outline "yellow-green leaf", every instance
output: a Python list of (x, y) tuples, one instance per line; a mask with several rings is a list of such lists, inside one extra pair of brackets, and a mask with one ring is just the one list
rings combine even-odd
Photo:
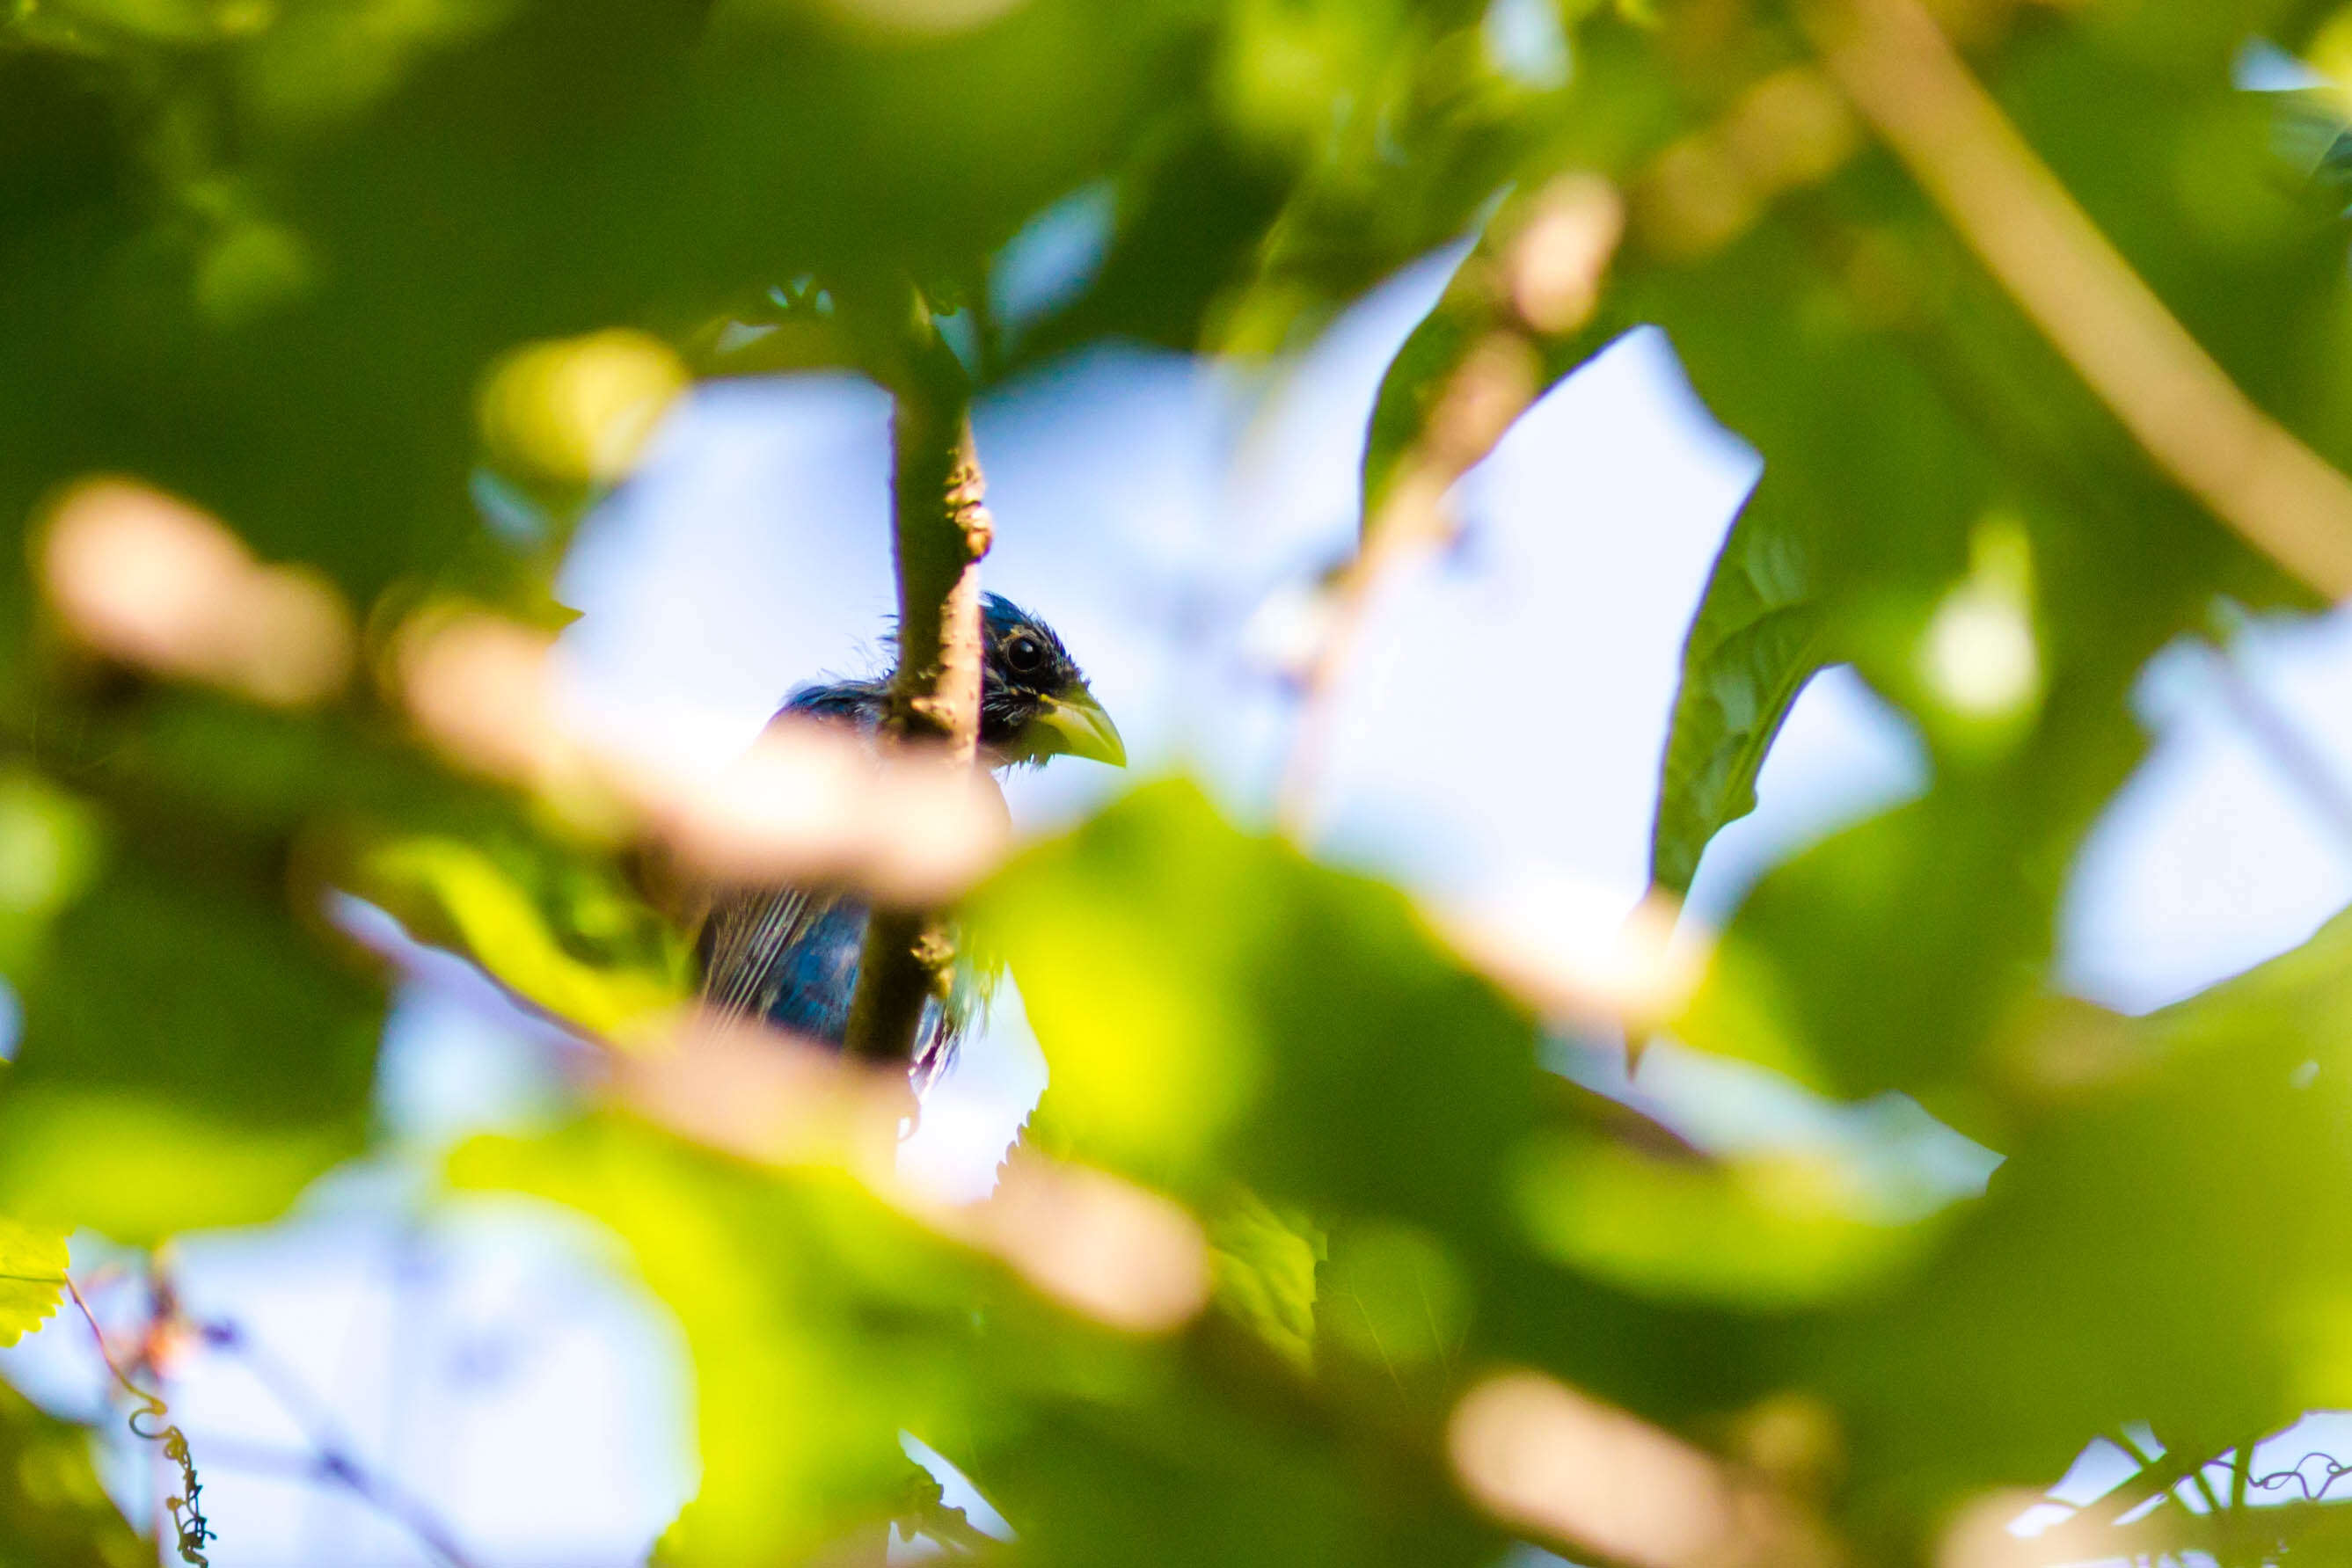
[(0, 1214), (0, 1347), (15, 1343), (23, 1334), (35, 1329), (55, 1311), (61, 1297), (68, 1255), (66, 1239), (62, 1232), (31, 1226)]
[(1885, 1279), (1919, 1252), (1933, 1228), (1874, 1211), (1869, 1196), (1825, 1155), (1757, 1156), (1724, 1163), (1669, 1162), (1616, 1145), (1578, 1139), (1538, 1147), (1523, 1162), (1516, 1196), (1522, 1223), (1538, 1248), (1589, 1274), (1657, 1299), (1717, 1302), (1760, 1310), (1787, 1309), (1837, 1300)]
[(389, 910), (418, 939), (454, 949), (473, 960), (519, 995), (556, 1016), (609, 1039), (622, 1040), (685, 998), (683, 955), (652, 913), (608, 881), (583, 873), (557, 885), (543, 885), (478, 845), (454, 838), (422, 835), (388, 841), (362, 852), (354, 866), (353, 891)]
[(1220, 1307), (1255, 1331), (1272, 1349), (1304, 1372), (1314, 1364), (1317, 1267), (1326, 1249), (1322, 1231), (1300, 1216), (1279, 1214), (1247, 1189), (1236, 1189), (1232, 1200), (1207, 1220), (1215, 1300)]

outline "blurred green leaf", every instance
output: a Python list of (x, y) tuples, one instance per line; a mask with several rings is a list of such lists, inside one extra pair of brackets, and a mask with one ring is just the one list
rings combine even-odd
[(100, 817), (87, 805), (28, 769), (0, 775), (0, 973), (21, 975), (36, 959), (54, 916), (85, 889), (99, 869), (103, 836)]
[(1328, 1249), (1323, 1231), (1302, 1218), (1285, 1218), (1244, 1190), (1237, 1191), (1209, 1218), (1208, 1229), (1215, 1300), (1222, 1309), (1238, 1319), (1300, 1371), (1311, 1370), (1316, 1356), (1317, 1267)]
[(1581, 1270), (1641, 1293), (1765, 1312), (1811, 1306), (1862, 1291), (1886, 1281), (1927, 1246), (1926, 1228), (1883, 1211), (1858, 1176), (1830, 1154), (1756, 1155), (1707, 1163), (1666, 1161), (1623, 1146), (1588, 1141), (1558, 1141), (1531, 1149), (1521, 1173), (1517, 1206), (1538, 1247)]
[(981, 26), (919, 40), (865, 35), (803, 10), (692, 0), (197, 6), (83, 0), (78, 11), (3, 23), (11, 89), (0, 98), (0, 189), (28, 193), (0, 223), (13, 286), (0, 306), (0, 404), (21, 434), (0, 457), (0, 510), (19, 520), (61, 479), (95, 470), (124, 471), (197, 501), (243, 532), (265, 558), (311, 561), (364, 600), (406, 579), (500, 591), (498, 554), (468, 504), (477, 385), (500, 356), (526, 342), (625, 326), (678, 340), (734, 304), (813, 270), (844, 280), (970, 271), (1037, 208), (1118, 162), (1199, 75), (1198, 23), (1181, 4), (1127, 8), (1115, 19), (1071, 0), (1033, 0)]
[(677, 934), (609, 876), (600, 876), (586, 862), (529, 855), (510, 842), (503, 857), (480, 844), (446, 836), (420, 835), (383, 841), (358, 852), (352, 861), (348, 890), (394, 914), (415, 938), (459, 952), (527, 1001), (606, 1040), (625, 1043), (688, 996), (687, 954)]
[(0, 1383), (0, 1515), (8, 1525), (0, 1534), (0, 1564), (7, 1568), (148, 1568), (156, 1562), (155, 1545), (138, 1536), (103, 1490), (94, 1469), (91, 1438), (87, 1431), (43, 1414), (12, 1388)]
[(975, 1262), (894, 1214), (839, 1173), (772, 1176), (698, 1152), (632, 1123), (599, 1120), (536, 1142), (484, 1138), (454, 1154), (449, 1175), (460, 1187), (525, 1192), (585, 1213), (614, 1231), (644, 1281), (676, 1315), (694, 1360), (701, 1483), (693, 1501), (663, 1539), (662, 1560), (684, 1563), (786, 1560), (881, 1532), (902, 1501), (910, 1465), (898, 1443), (902, 1429), (950, 1445), (979, 1417), (952, 1360), (990, 1296)]
[(2304, 947), (2193, 999), (2137, 1020), (2074, 1004), (2015, 1034), (2000, 1066), (2013, 1120), (2004, 1162), (1983, 1201), (1955, 1216), (1946, 1246), (1894, 1294), (1838, 1324), (1814, 1343), (1823, 1377), (1853, 1417), (1858, 1511), (1921, 1516), (1992, 1484), (2046, 1484), (2094, 1433), (2145, 1420), (2170, 1445), (2210, 1454), (2343, 1400), (2352, 1389), (2352, 1364), (2343, 1354), (2352, 1283), (2335, 1243), (2333, 1218), (2352, 1189), (2340, 1153), (2352, 1069), (2343, 1051), (2352, 925), (2340, 916)]
[(60, 1232), (27, 1225), (0, 1214), (0, 1346), (11, 1345), (50, 1316), (61, 1300), (68, 1258), (66, 1237)]
[(94, 1227), (119, 1241), (147, 1244), (181, 1229), (257, 1221), (278, 1213), (306, 1181), (363, 1144), (381, 1001), (373, 983), (331, 960), (322, 941), (287, 919), (281, 889), (240, 884), (236, 864), (167, 863), (167, 842), (152, 839), (120, 853), (100, 881), (57, 921), (46, 957), (20, 983), (26, 1027), (16, 1063), (0, 1079), (0, 1195), (14, 1213)]
[(1286, 845), (1232, 829), (1192, 786), (1171, 782), (1146, 787), (1065, 837), (1024, 853), (974, 897), (971, 916), (992, 948), (1005, 954), (1053, 1071), (1040, 1114), (1076, 1154), (1205, 1202), (1237, 1179), (1274, 1206), (1298, 1205), (1314, 1213), (1388, 1213), (1440, 1229), (1489, 1225), (1507, 1150), (1534, 1121), (1534, 1022), (1444, 951), (1400, 894), (1370, 881), (1313, 865)]
[(1693, 1042), (1793, 1073), (1815, 1088), (1841, 1098), (1863, 1099), (1885, 1088), (1932, 1089), (1963, 1076), (2013, 1003), (2032, 992), (2051, 946), (2058, 866), (2029, 873), (2028, 836), (2037, 824), (2021, 809), (2005, 812), (1981, 790), (1953, 785), (1827, 838), (1769, 873), (1757, 885), (1729, 925), (1682, 1033)]
[(1299, 345), (1346, 300), (1465, 230), (1488, 194), (1504, 185), (1541, 128), (1551, 97), (1528, 91), (1499, 71), (1481, 40), (1478, 6), (1375, 0), (1231, 0), (1213, 9), (1202, 95), (1170, 99), (1118, 175), (1118, 212), (1108, 253), (1093, 285), (1023, 345), (1024, 359), (1057, 352), (1096, 336), (1133, 337), (1169, 347), (1259, 355)]
[(1140, 1564), (1297, 1563), (1474, 1563), (1490, 1560), (1501, 1542), (1465, 1519), (1439, 1477), (1400, 1470), (1395, 1487), (1370, 1493), (1356, 1483), (1362, 1464), (1396, 1462), (1370, 1433), (1359, 1453), (1304, 1406), (1267, 1400), (1259, 1360), (1237, 1370), (1202, 1342), (1129, 1339), (1051, 1310), (975, 1256), (922, 1230), (835, 1171), (763, 1172), (695, 1151), (630, 1122), (603, 1119), (531, 1143), (483, 1139), (457, 1151), (450, 1174), (465, 1188), (528, 1192), (579, 1210), (614, 1231), (646, 1282), (676, 1315), (695, 1360), (701, 1488), (659, 1548), (663, 1562), (730, 1563), (802, 1557), (820, 1549), (869, 1550), (906, 1505), (912, 1474), (898, 1438), (905, 1429), (948, 1456), (1015, 1525), (1024, 1562), (1096, 1563), (1114, 1542), (1120, 1561)]
[(1337, 1345), (1374, 1366), (1400, 1390), (1444, 1390), (1467, 1344), (1472, 1306), (1468, 1277), (1463, 1265), (1434, 1235), (1412, 1227), (1375, 1220), (1342, 1225), (1335, 1230), (1318, 1301), (1318, 1321)]

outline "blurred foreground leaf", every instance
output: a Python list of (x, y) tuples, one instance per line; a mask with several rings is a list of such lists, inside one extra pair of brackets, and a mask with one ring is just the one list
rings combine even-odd
[(1212, 1218), (1208, 1229), (1216, 1298), (1221, 1308), (1248, 1326), (1286, 1358), (1304, 1371), (1312, 1368), (1315, 1353), (1318, 1261), (1328, 1250), (1321, 1230), (1301, 1218), (1280, 1216), (1250, 1193), (1239, 1192)]
[(683, 944), (647, 909), (583, 856), (561, 860), (512, 844), (487, 845), (439, 835), (418, 835), (379, 841), (353, 856), (348, 890), (387, 910), (417, 939), (463, 954), (530, 1004), (609, 1041), (623, 1042), (688, 995)]
[(1314, 1215), (1385, 1212), (1444, 1230), (1492, 1225), (1508, 1150), (1535, 1121), (1534, 1020), (1447, 953), (1396, 890), (1310, 863), (1286, 844), (1231, 828), (1191, 784), (1149, 785), (1077, 829), (1020, 857), (975, 896), (972, 917), (992, 948), (1006, 955), (1053, 1072), (1038, 1117), (1045, 1142), (1208, 1204), (1234, 1180), (1276, 1206), (1299, 1205)]
[(2012, 1040), (2003, 1064), (2020, 1119), (1986, 1197), (1956, 1218), (1946, 1247), (1898, 1292), (1838, 1332), (1830, 1376), (1856, 1421), (1854, 1451), (1865, 1507), (1918, 1507), (1985, 1485), (2047, 1482), (2092, 1434), (2145, 1420), (2169, 1448), (2210, 1454), (2352, 1397), (2352, 1277), (2336, 1239), (2336, 1218), (2352, 1200), (2352, 1168), (2342, 1159), (2344, 1127), (2352, 1124), (2352, 1061), (2344, 1024), (2352, 1010), (2352, 926), (2341, 916), (2305, 947), (2200, 997), (2136, 1021), (2079, 1006), (2056, 1011)]
[(2052, 941), (2061, 860), (2030, 852), (2047, 821), (1982, 787), (1947, 781), (1924, 798), (1846, 829), (1801, 852), (1762, 877), (1729, 924), (1678, 1032), (1692, 1044), (1769, 1066), (1837, 1099), (1862, 1100), (1890, 1087), (1928, 1094), (1967, 1081), (2002, 1021), (2037, 989)]
[(1399, 1463), (1376, 1435), (1337, 1429), (1265, 1375), (1270, 1356), (1233, 1366), (1204, 1336), (1130, 1338), (1043, 1302), (989, 1261), (915, 1225), (835, 1169), (761, 1170), (692, 1149), (632, 1121), (604, 1117), (537, 1141), (480, 1140), (456, 1154), (450, 1174), (462, 1187), (528, 1192), (583, 1212), (616, 1234), (646, 1283), (677, 1316), (694, 1359), (701, 1489), (661, 1543), (662, 1562), (725, 1564), (877, 1549), (886, 1522), (904, 1515), (915, 1477), (898, 1442), (903, 1430), (948, 1456), (1015, 1526), (1023, 1561), (1076, 1566), (1116, 1558), (1137, 1564), (1472, 1563), (1488, 1560), (1500, 1542), (1462, 1517), (1440, 1476), (1404, 1469), (1377, 1492), (1356, 1484), (1367, 1462)]
[(35, 961), (55, 915), (85, 889), (100, 866), (103, 835), (100, 821), (89, 806), (28, 769), (0, 775), (0, 973), (21, 975)]
[(789, 1560), (881, 1530), (898, 1508), (910, 1475), (897, 1436), (902, 1428), (949, 1445), (980, 1415), (952, 1358), (989, 1297), (973, 1260), (930, 1239), (835, 1171), (771, 1175), (693, 1149), (633, 1122), (598, 1119), (534, 1142), (484, 1138), (458, 1149), (449, 1174), (461, 1187), (525, 1192), (585, 1213), (616, 1233), (648, 1287), (677, 1314), (696, 1364), (695, 1415), (703, 1479), (694, 1500), (664, 1539), (662, 1559), (687, 1564)]
[(182, 1229), (266, 1220), (282, 1210), (303, 1184), (363, 1145), (382, 1004), (374, 985), (332, 959), (323, 940), (288, 920), (278, 887), (240, 887), (229, 865), (190, 878), (162, 863), (133, 863), (127, 853), (57, 924), (47, 956), (21, 985), (26, 1027), (17, 1060), (0, 1082), (0, 1200), (16, 1213), (91, 1227), (121, 1242), (147, 1245)]
[(91, 1437), (86, 1430), (44, 1415), (13, 1389), (0, 1383), (0, 1568), (151, 1568), (156, 1559), (154, 1543), (140, 1539), (104, 1490), (94, 1469)]
[(1407, 1396), (1443, 1396), (1450, 1388), (1466, 1344), (1473, 1304), (1465, 1266), (1436, 1236), (1419, 1228), (1373, 1220), (1339, 1227), (1330, 1240), (1328, 1263), (1317, 1302), (1317, 1323), (1363, 1363), (1375, 1367)]
[(1928, 1228), (1875, 1209), (1870, 1194), (1830, 1154), (1754, 1155), (1708, 1164), (1664, 1161), (1621, 1145), (1561, 1140), (1530, 1150), (1517, 1202), (1537, 1246), (1588, 1273), (1661, 1299), (1710, 1301), (1738, 1309), (1770, 1312), (1819, 1304), (1867, 1291), (1895, 1274), (1927, 1247)]

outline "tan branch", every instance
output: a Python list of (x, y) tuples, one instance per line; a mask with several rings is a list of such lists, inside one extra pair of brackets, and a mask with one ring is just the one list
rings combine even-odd
[(1831, 72), (2004, 287), (2167, 475), (2281, 567), (2333, 601), (2352, 593), (2352, 483), (2253, 403), (2195, 340), (2096, 227), (1988, 94), (1917, 0), (1823, 0), (1804, 13)]
[(1449, 497), (1456, 481), (1487, 455), (1521, 413), (1547, 389), (1546, 349), (1569, 340), (1591, 319), (1626, 222), (1622, 196), (1597, 174), (1564, 173), (1507, 208), (1453, 283), (1437, 311), (1455, 317), (1464, 341), (1449, 363), (1432, 374), (1433, 395), (1410, 444), (1386, 471), (1368, 472), (1362, 542), (1359, 553), (1327, 587), (1326, 624), (1302, 680), (1298, 718), (1278, 790), (1277, 817), (1285, 832), (1299, 844), (1311, 842), (1333, 754), (1343, 682), (1356, 660), (1366, 627), (1384, 599), (1440, 555), (1458, 532)]
[[(898, 602), (898, 654), (883, 740), (884, 747), (914, 749), (947, 768), (968, 771), (976, 761), (982, 683), (982, 632), (978, 565), (992, 542), (992, 528), (971, 425), (969, 378), (939, 334), (919, 295), (908, 289), (898, 343), (886, 347), (878, 371), (894, 394), (894, 544)], [(901, 1062), (911, 1058), (926, 1001), (944, 995), (954, 955), (951, 931), (936, 909), (877, 908), (869, 921), (845, 1041), (851, 1056)]]

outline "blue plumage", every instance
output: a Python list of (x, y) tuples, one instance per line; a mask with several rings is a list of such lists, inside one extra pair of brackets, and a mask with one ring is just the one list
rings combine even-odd
[[(837, 1046), (845, 1040), (868, 914), (866, 904), (847, 895), (790, 887), (735, 891), (718, 900), (698, 940), (705, 1004), (723, 1014), (750, 1018)], [(1124, 744), (1053, 631), (997, 595), (984, 599), (981, 754), (989, 768), (1042, 761), (1065, 753), (1124, 766)], [(960, 967), (949, 998), (927, 1005), (919, 1028), (912, 1071), (920, 1085), (950, 1064), (957, 1042), (976, 1019), (985, 988), (968, 965)], [(887, 710), (887, 681), (868, 679), (804, 686), (794, 692), (778, 715), (849, 725), (871, 735)]]

